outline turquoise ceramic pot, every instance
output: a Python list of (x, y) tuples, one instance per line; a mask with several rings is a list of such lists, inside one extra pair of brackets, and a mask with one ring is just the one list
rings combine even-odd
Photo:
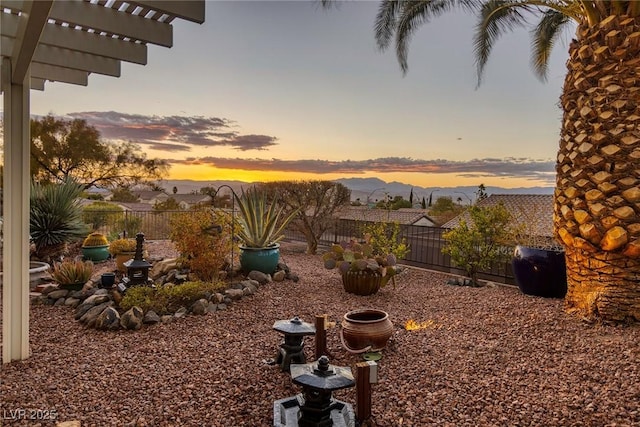
[(100, 246), (96, 246), (82, 247), (82, 254), (85, 259), (90, 260), (95, 262), (107, 260), (110, 256), (108, 249), (109, 245), (102, 245)]
[(254, 248), (241, 245), (240, 248), (240, 262), (242, 270), (246, 273), (255, 270), (268, 274), (273, 274), (276, 270), (279, 259), (279, 249), (280, 245), (277, 243), (265, 248)]

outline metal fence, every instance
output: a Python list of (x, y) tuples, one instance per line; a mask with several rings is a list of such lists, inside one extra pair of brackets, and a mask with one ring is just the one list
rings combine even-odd
[[(126, 235), (132, 237), (139, 231), (144, 233), (146, 239), (157, 240), (168, 239), (170, 231), (169, 222), (174, 215), (189, 213), (191, 211), (127, 211), (123, 212), (101, 211), (85, 212), (85, 222), (97, 230), (111, 237)], [(441, 253), (445, 243), (442, 235), (448, 230), (438, 227), (402, 225), (400, 235), (409, 245), (410, 251), (401, 262), (405, 264), (449, 273), (460, 274), (465, 272), (452, 264), (450, 256)], [(338, 243), (363, 236), (363, 229), (372, 222), (347, 220), (336, 220), (328, 230), (320, 237), (319, 245), (327, 247), (334, 243)], [(516, 284), (510, 262), (494, 263), (492, 268), (479, 274), (479, 278), (509, 284)], [(298, 231), (291, 228), (285, 231), (286, 240), (306, 242), (304, 235)]]

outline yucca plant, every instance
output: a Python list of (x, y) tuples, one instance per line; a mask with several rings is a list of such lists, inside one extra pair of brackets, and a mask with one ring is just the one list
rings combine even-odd
[(278, 204), (277, 199), (268, 204), (266, 194), (253, 188), (246, 191), (243, 190), (240, 196), (233, 194), (240, 211), (238, 237), (241, 239), (246, 247), (255, 248), (265, 248), (278, 242), (284, 238), (284, 230), (297, 213), (298, 209), (282, 220), (280, 217), (283, 211), (283, 207), (277, 208)]
[(84, 284), (90, 279), (93, 272), (94, 264), (90, 261), (83, 261), (78, 260), (74, 261), (64, 261), (60, 263), (55, 263), (51, 275), (54, 280), (62, 286)]
[(82, 210), (78, 201), (83, 187), (72, 180), (67, 180), (60, 184), (51, 184), (45, 185), (32, 181), (30, 199), (30, 236), (35, 248), (35, 256), (41, 259), (47, 257), (54, 257), (60, 255), (64, 250), (65, 244), (84, 236), (87, 228), (82, 220)]

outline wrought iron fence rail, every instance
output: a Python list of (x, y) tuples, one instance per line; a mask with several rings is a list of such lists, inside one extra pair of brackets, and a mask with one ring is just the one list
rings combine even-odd
[[(110, 236), (125, 235), (132, 237), (139, 231), (143, 232), (146, 238), (152, 240), (169, 239), (170, 230), (169, 221), (174, 215), (187, 213), (191, 211), (126, 211), (122, 212), (104, 211), (93, 211), (85, 215), (85, 221), (95, 229)], [(445, 242), (442, 236), (448, 229), (437, 227), (405, 225), (401, 227), (401, 236), (409, 244), (410, 252), (400, 261), (408, 265), (456, 274), (463, 274), (462, 270), (453, 265), (449, 256), (442, 253)], [(364, 227), (372, 222), (366, 221), (336, 220), (328, 230), (324, 232), (319, 240), (319, 245), (325, 247), (362, 236)], [(510, 262), (496, 263), (488, 270), (480, 273), (479, 278), (509, 284), (515, 284)], [(304, 234), (291, 227), (285, 231), (286, 240), (306, 242)]]

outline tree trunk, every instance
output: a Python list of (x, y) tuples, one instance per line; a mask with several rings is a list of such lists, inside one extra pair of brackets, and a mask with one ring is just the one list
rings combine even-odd
[(615, 17), (606, 21), (616, 23), (616, 31), (607, 26), (579, 27), (577, 33), (578, 40), (571, 43), (561, 104), (564, 112), (557, 166), (554, 213), (555, 233), (566, 249), (568, 290), (565, 303), (567, 311), (587, 318), (611, 321), (640, 320), (640, 156), (640, 79), (636, 72), (640, 64), (640, 18)]

